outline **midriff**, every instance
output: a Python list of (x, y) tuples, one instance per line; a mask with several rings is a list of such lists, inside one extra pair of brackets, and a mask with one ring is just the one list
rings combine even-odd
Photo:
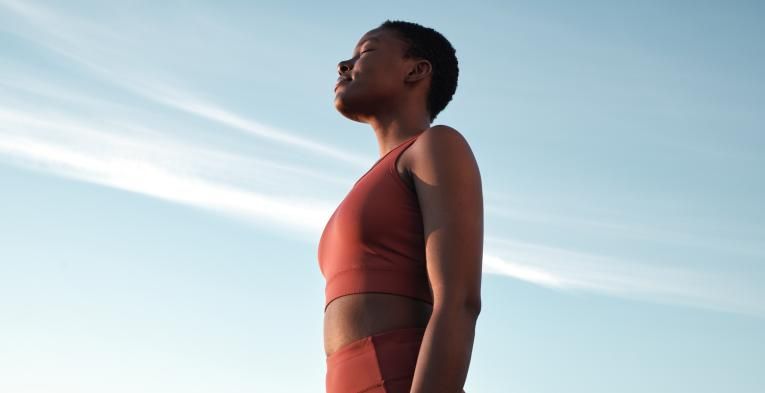
[(383, 293), (360, 293), (347, 295), (335, 299), (328, 305), (324, 315), (324, 343), (326, 355), (329, 356), (344, 345), (368, 336), (394, 329), (414, 327), (426, 327), (432, 313), (432, 305), (421, 300), (399, 295)]

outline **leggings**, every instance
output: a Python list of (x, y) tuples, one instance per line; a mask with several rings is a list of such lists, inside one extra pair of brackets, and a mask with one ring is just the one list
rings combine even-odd
[(423, 335), (425, 331), (424, 327), (390, 330), (363, 338), (344, 345), (327, 357), (326, 393), (409, 393)]

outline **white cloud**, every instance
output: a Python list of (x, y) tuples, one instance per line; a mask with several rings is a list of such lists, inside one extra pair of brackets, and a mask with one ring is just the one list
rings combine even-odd
[(88, 68), (93, 74), (99, 76), (103, 82), (117, 86), (152, 101), (204, 118), (258, 137), (282, 144), (291, 149), (300, 149), (326, 157), (350, 163), (363, 169), (375, 160), (282, 130), (239, 115), (204, 100), (187, 91), (172, 87), (166, 82), (147, 75), (147, 71), (132, 69), (122, 53), (114, 50), (115, 42), (124, 40), (109, 30), (82, 20), (74, 21), (43, 7), (9, 0), (0, 0), (0, 6), (4, 5), (32, 24), (34, 29), (20, 29), (17, 33), (36, 43), (77, 63)]
[[(40, 110), (7, 107), (0, 111), (0, 158), (13, 164), (70, 178), (134, 192), (178, 203), (218, 211), (224, 214), (310, 234), (307, 238), (315, 240), (335, 205), (318, 199), (266, 191), (271, 171), (262, 171), (250, 183), (234, 177), (224, 168), (268, 166), (281, 171), (275, 178), (295, 184), (308, 179), (330, 181), (334, 178), (306, 168), (260, 159), (245, 158), (223, 150), (203, 149), (187, 145), (157, 132), (143, 132), (152, 129), (138, 121), (125, 125), (119, 131), (132, 130), (131, 138), (71, 115), (58, 115)], [(688, 268), (662, 267), (489, 237), (490, 244), (484, 254), (484, 273), (509, 277), (558, 290), (579, 290), (760, 315), (764, 314), (761, 291), (733, 278), (716, 277)], [(85, 66), (98, 79), (149, 100), (285, 146), (354, 164), (365, 169), (371, 160), (259, 122), (233, 112), (138, 70), (132, 70), (111, 44), (124, 39), (105, 28), (68, 19), (45, 8), (18, 1), (0, 0), (0, 4), (29, 22), (32, 27), (21, 28), (17, 33), (56, 53)], [(70, 99), (83, 105), (97, 105), (99, 98), (86, 97), (43, 84), (30, 88), (8, 79), (5, 83), (59, 99)], [(488, 205), (487, 212), (510, 217), (561, 224), (565, 219)], [(569, 224), (597, 226), (645, 235), (652, 231), (614, 224), (572, 220)]]
[[(97, 131), (85, 124), (59, 118), (53, 119), (2, 110), (0, 114), (0, 153), (11, 163), (33, 169), (49, 172), (72, 179), (90, 182), (143, 194), (179, 203), (211, 209), (240, 218), (248, 218), (315, 234), (320, 231), (332, 210), (332, 205), (311, 198), (292, 195), (277, 195), (243, 189), (238, 186), (210, 180), (195, 173), (194, 165), (204, 164), (203, 160), (217, 152), (150, 140), (130, 139), (121, 136)], [(246, 159), (228, 155), (230, 159), (242, 161)], [(217, 154), (216, 158), (221, 159), (226, 154)], [(225, 163), (219, 163), (220, 167), (226, 167)], [(151, 153), (161, 151), (162, 155)], [(257, 161), (248, 161), (253, 165)]]
[(626, 298), (654, 301), (660, 303), (681, 305), (760, 316), (765, 316), (765, 307), (761, 299), (765, 298), (763, 291), (740, 276), (719, 272), (714, 274), (688, 268), (633, 261), (564, 249), (509, 240), (487, 235), (484, 260), (485, 273), (512, 277), (554, 289), (572, 291), (584, 291)]

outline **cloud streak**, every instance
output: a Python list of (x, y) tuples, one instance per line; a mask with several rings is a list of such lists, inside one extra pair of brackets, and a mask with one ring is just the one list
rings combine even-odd
[[(207, 156), (182, 145), (172, 146), (166, 140), (160, 143), (163, 152), (173, 152), (173, 160), (163, 161), (150, 151), (157, 146), (157, 141), (129, 139), (96, 130), (86, 123), (58, 118), (49, 120), (37, 115), (0, 111), (0, 129), (3, 133), (0, 143), (0, 158), (12, 164), (76, 180), (134, 192), (172, 202), (211, 210), (238, 219), (244, 219), (289, 231), (303, 233), (308, 241), (315, 242), (333, 207), (332, 203), (242, 189), (241, 185), (212, 181), (196, 173), (190, 163)], [(756, 302), (755, 290), (751, 288), (751, 297), (733, 296), (726, 293), (719, 279), (681, 268), (655, 267), (566, 250), (517, 242), (489, 235), (484, 253), (484, 273), (504, 276), (560, 291), (585, 291), (616, 296), (758, 315), (762, 315), (764, 310)], [(58, 140), (45, 137), (48, 132), (58, 133)], [(8, 132), (11, 127), (18, 132)]]
[[(310, 169), (277, 162), (242, 157), (227, 151), (190, 146), (156, 132), (137, 132), (152, 128), (137, 121), (121, 128), (92, 124), (83, 118), (15, 107), (0, 109), (0, 160), (22, 167), (77, 180), (142, 194), (176, 203), (212, 210), (233, 217), (301, 233), (314, 243), (335, 205), (324, 200), (275, 191), (276, 178), (288, 184), (300, 184), (307, 181), (343, 181)], [(661, 267), (487, 236), (488, 243), (484, 253), (484, 273), (508, 277), (552, 289), (566, 291), (583, 291), (764, 316), (765, 310), (757, 299), (763, 298), (761, 291), (733, 278), (714, 277), (690, 269)], [(110, 48), (86, 37), (109, 37), (109, 33), (69, 21), (47, 9), (15, 1), (0, 0), (0, 6), (5, 6), (33, 24), (37, 30), (25, 30), (18, 33), (51, 51), (83, 65), (101, 80), (148, 100), (284, 146), (353, 164), (365, 169), (372, 160), (264, 124), (232, 112), (164, 82), (142, 76), (119, 64), (119, 58), (109, 58)], [(80, 96), (48, 87), (39, 86), (29, 91), (86, 105), (97, 105), (99, 99)], [(486, 212), (544, 222), (557, 220), (489, 205)], [(228, 179), (230, 168), (269, 166), (251, 181), (236, 177)], [(271, 182), (268, 173), (275, 169), (280, 171)], [(740, 288), (738, 292), (727, 291), (732, 286)], [(124, 137), (125, 131), (131, 131), (132, 137)], [(15, 97), (0, 96), (8, 102)], [(89, 53), (108, 54), (101, 57)]]
[[(9, 163), (27, 168), (51, 173), (68, 178), (130, 191), (174, 202), (213, 210), (238, 218), (243, 218), (313, 234), (320, 230), (323, 222), (331, 213), (331, 205), (314, 199), (252, 191), (221, 182), (212, 181), (198, 174), (192, 163), (211, 157), (222, 158), (227, 156), (241, 163), (247, 159), (219, 153), (149, 140), (139, 141), (98, 131), (85, 124), (59, 118), (47, 120), (39, 116), (0, 110), (0, 131), (4, 134), (0, 141), (0, 157), (4, 156)], [(218, 167), (227, 167), (226, 163), (217, 162)], [(157, 149), (165, 153), (161, 156), (156, 153)], [(172, 159), (163, 158), (172, 153)]]
[[(79, 21), (76, 23), (43, 7), (9, 0), (1, 0), (0, 4), (17, 13), (35, 26), (35, 30), (29, 31), (21, 30), (16, 33), (89, 69), (93, 73), (99, 75), (104, 82), (118, 86), (146, 99), (259, 137), (282, 144), (290, 148), (304, 150), (321, 156), (338, 160), (363, 168), (369, 165), (374, 159), (356, 154), (282, 130), (236, 114), (184, 91), (171, 87), (165, 82), (129, 71), (129, 67), (125, 67), (109, 45), (101, 45), (96, 41), (82, 37), (110, 37), (111, 31)], [(105, 54), (94, 58), (93, 53)]]
[(669, 265), (658, 265), (643, 261), (631, 261), (547, 246), (509, 240), (488, 235), (486, 237), (488, 254), (484, 255), (484, 272), (512, 277), (556, 290), (569, 291), (584, 291), (631, 299), (646, 300), (661, 303), (689, 306), (713, 310), (740, 313), (755, 316), (765, 316), (765, 305), (759, 300), (763, 298), (763, 290), (740, 277), (722, 272), (710, 273)]

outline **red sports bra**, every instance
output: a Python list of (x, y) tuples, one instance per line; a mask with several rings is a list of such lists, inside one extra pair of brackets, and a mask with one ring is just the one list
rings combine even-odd
[(400, 177), (396, 168), (396, 162), (401, 153), (417, 139), (420, 134), (406, 140), (380, 158), (365, 174), (360, 177), (329, 219), (321, 236), (318, 247), (318, 258), (320, 270), (326, 281), (325, 294), (325, 311), (330, 302), (339, 297), (350, 294), (371, 292), (395, 294), (415, 298), (433, 305), (433, 296), (426, 270), (425, 257), (425, 247), (422, 218), (417, 195)]

